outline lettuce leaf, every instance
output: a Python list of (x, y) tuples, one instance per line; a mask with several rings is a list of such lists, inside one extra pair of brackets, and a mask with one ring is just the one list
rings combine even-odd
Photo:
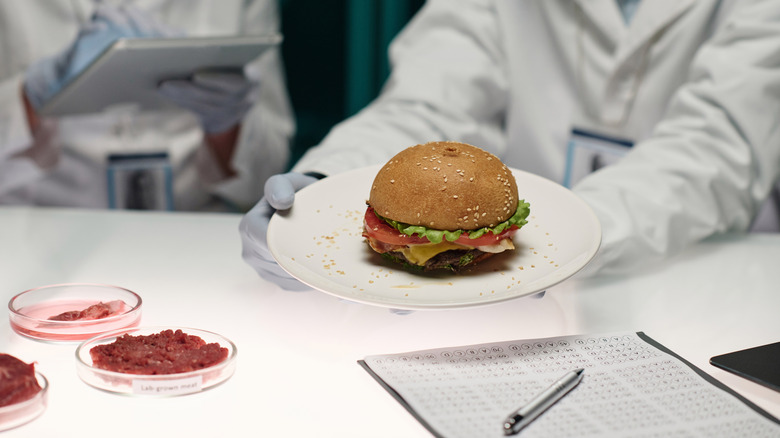
[(426, 238), (433, 243), (441, 243), (443, 239), (453, 242), (459, 238), (463, 233), (468, 233), (469, 239), (476, 239), (491, 231), (495, 236), (514, 225), (519, 228), (527, 223), (527, 218), (530, 213), (530, 204), (520, 199), (515, 214), (507, 220), (493, 227), (485, 227), (470, 231), (460, 230), (456, 230), (452, 231), (432, 229), (418, 225), (411, 225), (385, 218), (377, 214), (378, 217), (402, 233), (410, 236), (415, 235)]

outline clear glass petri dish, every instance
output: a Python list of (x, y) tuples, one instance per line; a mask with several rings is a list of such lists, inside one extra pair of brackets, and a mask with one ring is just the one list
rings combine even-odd
[[(147, 326), (118, 330), (96, 336), (80, 344), (76, 351), (77, 372), (80, 379), (91, 386), (108, 392), (125, 395), (148, 397), (166, 397), (190, 394), (209, 389), (226, 381), (234, 374), (236, 366), (237, 348), (233, 342), (219, 334), (194, 328), (155, 326)], [(165, 330), (181, 330), (186, 334), (200, 337), (207, 343), (217, 343), (228, 350), (226, 359), (214, 365), (199, 370), (172, 374), (131, 374), (105, 370), (94, 366), (90, 353), (91, 349), (99, 345), (114, 343), (117, 338), (126, 334), (133, 336), (145, 336), (161, 332)]]
[[(67, 283), (44, 286), (28, 290), (18, 294), (9, 301), (9, 318), (12, 329), (23, 336), (43, 341), (83, 341), (101, 333), (139, 325), (141, 318), (142, 299), (139, 295), (127, 289), (111, 285), (87, 283)], [(49, 319), (68, 312), (81, 311), (100, 303), (110, 306), (109, 315), (98, 319), (55, 320)]]
[(35, 375), (41, 390), (31, 398), (27, 400), (0, 408), (0, 432), (15, 428), (27, 423), (33, 420), (42, 414), (46, 409), (48, 397), (48, 381), (42, 373), (36, 371)]

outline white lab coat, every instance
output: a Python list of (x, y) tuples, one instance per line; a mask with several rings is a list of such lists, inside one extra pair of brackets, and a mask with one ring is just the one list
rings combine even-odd
[(480, 146), (498, 155), (509, 165), (562, 183), (568, 139), (573, 126), (637, 141), (637, 145), (620, 162), (588, 176), (573, 190), (593, 208), (603, 227), (602, 248), (590, 272), (619, 272), (673, 254), (692, 242), (726, 230), (746, 231), (776, 178), (780, 160), (780, 1), (643, 0), (629, 26), (624, 23), (615, 0), (457, 0), (430, 0), (393, 43), (390, 52), (393, 72), (381, 96), (358, 115), (334, 128), (328, 136), (297, 163), (293, 170), (332, 174), (362, 165), (382, 163), (404, 147), (432, 140), (457, 140)]
[[(113, 152), (146, 152), (167, 151), (172, 163), (174, 177), (173, 188), (175, 208), (179, 210), (222, 209), (227, 206), (244, 210), (253, 205), (262, 195), (262, 187), (267, 177), (285, 169), (289, 155), (289, 143), (294, 127), (278, 49), (264, 54), (249, 67), (250, 74), (260, 81), (258, 100), (242, 122), (241, 133), (232, 160), (237, 176), (229, 179), (222, 174), (204, 143), (202, 130), (196, 116), (184, 109), (138, 112), (125, 110), (44, 120), (44, 131), (35, 140), (31, 137), (23, 110), (20, 89), (27, 66), (43, 57), (60, 52), (74, 39), (81, 23), (88, 21), (96, 3), (91, 0), (52, 1), (48, 0), (0, 1), (0, 149), (0, 204), (16, 204), (102, 208), (108, 206), (106, 167), (107, 155)], [(276, 0), (136, 0), (133, 4), (157, 17), (162, 22), (191, 36), (208, 36), (273, 33), (280, 30)]]

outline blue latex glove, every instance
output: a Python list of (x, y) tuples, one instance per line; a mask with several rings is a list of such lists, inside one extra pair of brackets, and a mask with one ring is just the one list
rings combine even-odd
[(119, 38), (166, 37), (176, 36), (178, 33), (164, 26), (151, 17), (131, 5), (112, 6), (100, 3), (91, 20), (81, 28), (75, 40), (63, 51), (55, 55), (41, 60), (29, 66), (25, 75), (24, 89), (29, 101), (36, 110), (40, 108), (93, 61), (98, 56)]
[(264, 196), (242, 219), (239, 226), (242, 243), (242, 258), (264, 278), (288, 290), (301, 291), (311, 289), (293, 277), (279, 266), (269, 251), (266, 240), (270, 218), (276, 210), (285, 210), (291, 208), (294, 202), (295, 192), (317, 181), (318, 178), (298, 173), (288, 173), (271, 176), (265, 183)]
[(256, 84), (250, 81), (240, 72), (205, 71), (196, 73), (190, 80), (171, 80), (162, 82), (158, 89), (161, 94), (180, 106), (193, 112), (198, 116), (205, 131), (210, 134), (223, 132), (240, 123), (252, 104), (253, 91)]

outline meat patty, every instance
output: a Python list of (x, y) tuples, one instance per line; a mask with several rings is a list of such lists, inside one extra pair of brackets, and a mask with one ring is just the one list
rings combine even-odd
[(402, 252), (395, 251), (383, 253), (382, 256), (392, 259), (393, 261), (402, 263), (409, 267), (425, 271), (446, 270), (457, 272), (464, 270), (474, 263), (488, 258), (494, 254), (481, 251), (477, 249), (453, 249), (438, 254), (426, 261), (424, 266), (417, 265), (408, 261)]

